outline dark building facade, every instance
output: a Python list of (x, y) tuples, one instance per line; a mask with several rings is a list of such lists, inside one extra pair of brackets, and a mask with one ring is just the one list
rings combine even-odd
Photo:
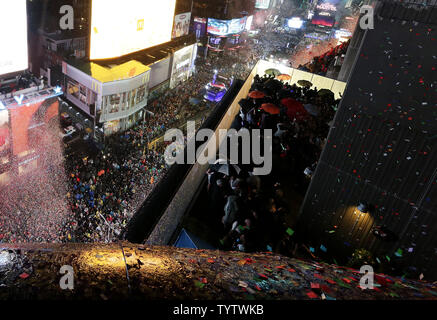
[(225, 20), (230, 19), (239, 18), (246, 15), (252, 15), (255, 10), (255, 0), (193, 0), (193, 16), (221, 19)]
[[(301, 209), (298, 228), (313, 239), (311, 245), (317, 250), (321, 244), (328, 250), (324, 253), (337, 259), (341, 263), (345, 263), (355, 249), (364, 248), (373, 253), (376, 267), (386, 265), (389, 270), (412, 276), (423, 274), (428, 279), (437, 279), (437, 96), (436, 57), (432, 50), (436, 47), (436, 8), (422, 5), (420, 9), (384, 2), (376, 5), (375, 29), (365, 31), (344, 96)], [(375, 227), (383, 227), (390, 236), (382, 238), (374, 234)], [(366, 213), (360, 212), (357, 207), (361, 202), (369, 205)]]
[(65, 0), (61, 1), (51, 0), (34, 0), (28, 2), (29, 28), (31, 31), (41, 29), (47, 32), (55, 32), (60, 29), (59, 22), (60, 20), (66, 13), (60, 13), (61, 6), (68, 5), (72, 7), (74, 11), (74, 29), (76, 32), (80, 31), (87, 32), (89, 25), (89, 14), (91, 7), (91, 0)]

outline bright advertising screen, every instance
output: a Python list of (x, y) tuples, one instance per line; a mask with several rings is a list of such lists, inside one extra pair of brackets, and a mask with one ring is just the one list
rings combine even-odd
[(13, 1), (0, 1), (0, 37), (2, 45), (0, 51), (0, 75), (11, 73), (24, 70), (28, 68), (28, 49), (27, 26), (27, 19), (26, 0), (15, 0)]
[(114, 0), (92, 0), (92, 9), (90, 45), (90, 60), (114, 58), (122, 56), (167, 42), (171, 40), (175, 9), (176, 0), (161, 0), (157, 1), (143, 0), (126, 0), (122, 1)]
[(225, 36), (231, 34), (235, 34), (243, 32), (246, 27), (247, 16), (239, 19), (225, 20), (212, 19), (208, 19), (208, 26), (207, 31), (208, 33), (220, 36)]
[(268, 9), (270, 4), (270, 0), (256, 0), (255, 7), (255, 8), (260, 9)]
[(189, 33), (189, 29), (190, 23), (191, 13), (189, 12), (187, 13), (180, 14), (175, 16), (174, 21), (174, 25), (173, 29), (172, 38), (174, 38), (186, 35)]
[(335, 17), (330, 12), (326, 12), (322, 11), (323, 12), (316, 12), (312, 19), (312, 24), (325, 26), (330, 27), (332, 27), (335, 23)]
[(192, 67), (193, 54), (195, 54), (194, 47), (198, 45), (194, 44), (183, 48), (175, 52), (173, 59), (172, 72), (170, 80), (170, 88), (172, 89), (182, 82), (188, 79), (191, 75), (192, 71), (191, 67)]
[(207, 20), (206, 18), (194, 17), (193, 28), (193, 32), (196, 36), (197, 40), (198, 39), (206, 34), (207, 28)]

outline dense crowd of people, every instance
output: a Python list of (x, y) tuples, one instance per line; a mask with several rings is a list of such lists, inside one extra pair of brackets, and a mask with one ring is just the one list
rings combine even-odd
[[(264, 176), (253, 175), (253, 166), (241, 165), (236, 167), (228, 164), (212, 165), (208, 172), (209, 221), (212, 228), (221, 230), (223, 237), (220, 241), (220, 248), (249, 252), (256, 251), (275, 251), (289, 255), (293, 254), (294, 246), (291, 246), (291, 236), (293, 232), (287, 225), (287, 218), (290, 209), (282, 178), (294, 176), (297, 184), (296, 189), (305, 190), (309, 181), (308, 173), (304, 174), (305, 168), (314, 169), (326, 139), (329, 129), (328, 123), (333, 119), (339, 100), (335, 100), (332, 91), (312, 89), (308, 86), (287, 85), (271, 77), (256, 75), (251, 90), (261, 92), (260, 98), (247, 98), (240, 101), (241, 110), (235, 122), (235, 128), (240, 130), (271, 129), (273, 133), (273, 149), (274, 165), (271, 174)], [(222, 166), (228, 166), (226, 171)]]
[[(35, 150), (35, 154), (20, 167), (8, 172), (8, 184), (0, 186), (0, 242), (14, 243), (19, 242), (46, 242), (59, 241), (61, 233), (61, 227), (70, 214), (65, 196), (68, 191), (68, 185), (63, 164), (64, 160), (58, 134), (59, 128), (55, 125), (51, 127), (40, 126), (33, 132), (33, 141), (32, 146)], [(36, 161), (39, 167), (34, 166)]]

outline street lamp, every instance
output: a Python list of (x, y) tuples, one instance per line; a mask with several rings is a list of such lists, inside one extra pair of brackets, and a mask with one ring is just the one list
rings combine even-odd
[(368, 213), (368, 205), (365, 203), (359, 203), (358, 207), (357, 205), (357, 210), (358, 210), (362, 213)]
[[(367, 214), (369, 210), (369, 207), (366, 203), (360, 202), (354, 211), (354, 215), (358, 215), (351, 230), (349, 234), (350, 235), (351, 235), (357, 224), (362, 215)], [(357, 214), (357, 210), (360, 213), (358, 214)]]

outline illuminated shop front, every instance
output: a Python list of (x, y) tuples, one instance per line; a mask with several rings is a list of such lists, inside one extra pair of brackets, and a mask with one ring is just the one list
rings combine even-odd
[(79, 108), (93, 118), (96, 125), (99, 124), (103, 125), (105, 135), (110, 135), (130, 128), (139, 120), (141, 111), (147, 104), (149, 87), (150, 73), (150, 68), (135, 60), (132, 60), (122, 64), (110, 67), (105, 67), (95, 63), (89, 62), (84, 65), (77, 66), (67, 65), (66, 72), (67, 88), (66, 97)]

